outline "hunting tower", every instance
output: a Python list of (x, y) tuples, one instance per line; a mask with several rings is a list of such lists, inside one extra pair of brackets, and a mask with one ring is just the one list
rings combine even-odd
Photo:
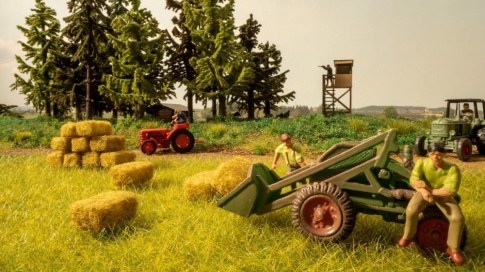
[(336, 113), (347, 113), (351, 114), (352, 104), (352, 76), (353, 60), (334, 60), (335, 74), (333, 75), (324, 74), (322, 78), (323, 94), (322, 113), (326, 115)]

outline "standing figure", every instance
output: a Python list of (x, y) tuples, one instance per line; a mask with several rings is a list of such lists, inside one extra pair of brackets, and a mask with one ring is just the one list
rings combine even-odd
[(405, 247), (414, 241), (418, 222), (418, 216), (424, 209), (430, 205), (436, 205), (443, 213), (449, 221), (449, 226), (447, 242), (448, 247), (446, 251), (450, 256), (452, 261), (459, 265), (463, 264), (464, 258), (459, 248), (462, 233), (464, 228), (465, 220), (458, 203), (454, 197), (459, 188), (461, 180), (461, 174), (460, 170), (455, 164), (449, 163), (443, 160), (445, 153), (444, 145), (438, 141), (428, 146), (428, 152), (429, 158), (419, 159), (415, 165), (410, 178), (411, 185), (416, 191), (415, 195), (411, 198), (406, 210), (406, 219), (404, 233), (397, 245)]
[(291, 139), (291, 138), (287, 133), (281, 135), (280, 139), (282, 143), (275, 149), (275, 153), (272, 166), (273, 171), (275, 168), (276, 170), (277, 162), (280, 156), (283, 156), (284, 159), (288, 168), (286, 173), (289, 173), (306, 165), (303, 158), (301, 148), (298, 144), (294, 144)]
[(319, 66), (321, 67), (327, 71), (326, 82), (326, 86), (332, 86), (334, 85), (333, 80), (333, 70), (332, 68), (328, 63), (327, 66)]

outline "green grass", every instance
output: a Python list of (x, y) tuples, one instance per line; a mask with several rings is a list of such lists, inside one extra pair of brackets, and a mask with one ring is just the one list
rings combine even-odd
[[(150, 156), (139, 156), (137, 160), (149, 160), (155, 164), (155, 175), (146, 188), (136, 190), (140, 204), (136, 218), (118, 233), (94, 235), (78, 230), (70, 223), (69, 206), (74, 202), (104, 191), (117, 189), (110, 184), (108, 170), (50, 168), (46, 163), (46, 154), (35, 153), (30, 155), (0, 155), (0, 271), (452, 271), (483, 271), (485, 267), (485, 237), (483, 205), (485, 194), (482, 189), (485, 176), (485, 171), (464, 171), (461, 189), (463, 211), (466, 217), (469, 234), (468, 245), (464, 252), (467, 258), (464, 267), (457, 267), (439, 256), (423, 257), (410, 248), (400, 249), (395, 245), (402, 233), (403, 225), (383, 221), (379, 216), (359, 215), (356, 227), (348, 239), (340, 244), (319, 244), (306, 240), (292, 225), (290, 211), (286, 208), (261, 216), (241, 217), (216, 207), (215, 201), (188, 201), (183, 196), (182, 185), (185, 178), (206, 170), (213, 170), (221, 163), (228, 159), (228, 155), (211, 155), (196, 153), (181, 155), (172, 153)], [(252, 162), (262, 162), (269, 166), (271, 156), (251, 157)], [(279, 167), (278, 174), (284, 173), (284, 167)]]

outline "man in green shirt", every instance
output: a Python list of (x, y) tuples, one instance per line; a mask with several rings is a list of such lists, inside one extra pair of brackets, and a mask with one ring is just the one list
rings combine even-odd
[(285, 161), (288, 168), (287, 174), (306, 165), (303, 158), (301, 148), (298, 144), (294, 144), (291, 139), (291, 138), (287, 133), (281, 135), (281, 142), (283, 143), (276, 148), (272, 166), (272, 170), (276, 169), (278, 159), (281, 155)]
[(459, 188), (461, 179), (461, 173), (459, 168), (454, 164), (444, 161), (445, 150), (443, 144), (438, 143), (431, 143), (428, 147), (428, 152), (429, 158), (419, 159), (416, 163), (410, 178), (411, 186), (417, 191), (409, 203), (406, 210), (406, 219), (403, 237), (399, 241), (399, 246), (404, 247), (408, 246), (414, 239), (417, 230), (418, 216), (428, 205), (436, 205), (443, 213), (449, 221), (448, 239), (447, 240), (448, 247), (446, 251), (450, 256), (453, 262), (459, 265), (463, 264), (464, 258), (459, 249), (459, 247), (464, 226), (465, 219), (457, 202), (454, 197)]

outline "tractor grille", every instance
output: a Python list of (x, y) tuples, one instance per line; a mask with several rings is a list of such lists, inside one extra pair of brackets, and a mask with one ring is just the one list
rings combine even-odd
[[(371, 148), (363, 151), (350, 157), (343, 160), (329, 167), (328, 169), (347, 169), (362, 163), (368, 160), (373, 158), (376, 154), (376, 150), (375, 148)], [(345, 151), (347, 150), (341, 150), (343, 151), (341, 152)]]

